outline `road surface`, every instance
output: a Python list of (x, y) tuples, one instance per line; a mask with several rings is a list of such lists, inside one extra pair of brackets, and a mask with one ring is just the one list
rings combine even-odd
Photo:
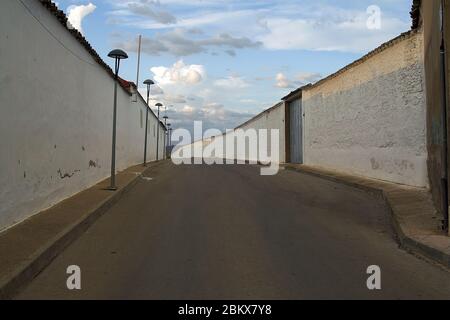
[[(143, 179), (85, 233), (59, 256), (27, 287), (18, 295), (18, 299), (423, 299), (450, 299), (450, 273), (399, 249), (394, 237), (383, 202), (368, 193), (315, 177), (290, 171), (281, 171), (277, 176), (265, 177), (259, 175), (259, 166), (176, 166), (162, 162), (145, 174), (147, 178)], [(82, 291), (69, 291), (66, 286), (66, 268), (71, 265), (78, 265), (81, 269)], [(382, 291), (367, 290), (367, 267), (376, 264), (381, 268)]]

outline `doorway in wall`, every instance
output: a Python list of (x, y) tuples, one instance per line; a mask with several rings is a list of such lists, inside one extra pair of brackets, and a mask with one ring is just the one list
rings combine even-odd
[(295, 99), (295, 100), (288, 102), (289, 118), (289, 139), (290, 147), (289, 145), (290, 155), (290, 163), (303, 164), (303, 124), (302, 99)]

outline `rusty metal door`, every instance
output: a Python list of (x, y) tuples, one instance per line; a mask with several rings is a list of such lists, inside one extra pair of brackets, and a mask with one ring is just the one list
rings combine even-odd
[(303, 139), (302, 106), (301, 99), (298, 99), (291, 102), (289, 106), (290, 118), (290, 141), (291, 163), (303, 164)]

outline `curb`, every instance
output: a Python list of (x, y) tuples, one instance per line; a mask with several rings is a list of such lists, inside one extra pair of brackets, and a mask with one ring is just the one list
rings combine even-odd
[(30, 282), (41, 272), (61, 253), (72, 243), (77, 239), (96, 221), (110, 208), (120, 200), (128, 191), (134, 187), (147, 169), (134, 178), (128, 183), (102, 202), (93, 210), (85, 214), (79, 219), (71, 225), (59, 233), (39, 250), (34, 253), (30, 258), (7, 276), (0, 281), (0, 300), (10, 300), (16, 294), (26, 285)]
[(307, 170), (303, 170), (300, 168), (295, 168), (287, 166), (284, 166), (285, 169), (290, 171), (297, 172), (313, 176), (359, 189), (381, 197), (385, 203), (390, 216), (395, 235), (401, 248), (410, 253), (423, 257), (439, 264), (448, 269), (450, 269), (450, 255), (407, 236), (404, 232), (391, 204), (391, 202), (385, 190), (379, 188), (363, 185), (358, 183), (345, 180), (345, 179)]

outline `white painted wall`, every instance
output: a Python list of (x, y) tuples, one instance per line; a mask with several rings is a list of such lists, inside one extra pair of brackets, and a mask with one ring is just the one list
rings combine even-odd
[[(0, 0), (0, 137), (0, 230), (19, 222), (100, 181), (109, 176), (111, 155), (112, 111), (114, 81), (101, 66), (97, 64), (85, 49), (57, 20), (51, 13), (36, 0), (24, 0), (32, 14), (17, 0)], [(146, 106), (143, 100), (133, 103), (129, 94), (119, 86), (118, 93), (117, 154), (117, 169), (122, 170), (143, 161), (143, 151), (145, 123), (141, 123), (141, 111), (144, 119)], [(149, 123), (149, 159), (154, 161), (156, 152), (156, 137), (153, 133), (158, 123), (154, 115), (150, 112)], [(160, 155), (163, 151), (163, 130), (161, 126)]]
[[(277, 151), (277, 160), (273, 163), (284, 163), (286, 158), (285, 155), (285, 107), (284, 103), (280, 103), (275, 106), (263, 112), (241, 126), (222, 135), (211, 138), (196, 141), (191, 144), (176, 148), (172, 158), (185, 159), (190, 160), (191, 157), (196, 158), (200, 158), (208, 153), (208, 148), (215, 151), (212, 155), (206, 158), (220, 160), (226, 159), (257, 162), (260, 161), (267, 161), (267, 159), (260, 159), (259, 144), (258, 139), (256, 148), (257, 156), (253, 158), (250, 154), (250, 149), (247, 141), (243, 151), (237, 147), (237, 130), (243, 130), (243, 134), (247, 137), (252, 136), (248, 133), (253, 129), (257, 132), (261, 129), (266, 129), (268, 134), (267, 147), (264, 153), (271, 158), (272, 143), (271, 130), (278, 130), (279, 134), (277, 142), (279, 147), (273, 146)], [(230, 145), (234, 145), (234, 152), (227, 152), (226, 146), (228, 138), (231, 142)], [(187, 156), (189, 153), (192, 157)], [(231, 153), (235, 156), (230, 156)]]
[[(263, 154), (268, 155), (276, 163), (281, 163), (285, 162), (285, 110), (284, 103), (280, 103), (275, 106), (261, 113), (244, 124), (233, 130), (231, 130), (224, 135), (216, 137), (211, 140), (204, 140), (203, 148), (211, 144), (215, 147), (222, 145), (223, 153), (216, 153), (214, 158), (239, 160), (256, 162), (261, 161), (267, 161), (267, 159), (261, 159), (259, 139), (262, 137), (258, 134), (261, 129), (266, 129), (268, 137), (267, 142), (267, 147)], [(243, 148), (238, 148), (238, 133), (241, 129), (241, 135), (246, 137), (246, 144)], [(249, 139), (256, 135), (256, 147), (253, 147), (257, 154), (251, 154), (250, 150)], [(271, 130), (278, 130), (279, 134), (277, 142), (279, 147), (272, 143)], [(226, 149), (227, 141), (232, 141), (227, 145), (234, 145), (234, 152)], [(275, 160), (272, 156), (272, 146), (276, 151), (277, 157)], [(250, 132), (255, 129), (255, 133)]]
[(304, 146), (305, 164), (320, 166), (340, 171), (413, 186), (427, 187), (426, 108), (425, 102), (422, 49), (423, 38), (420, 32), (404, 39), (356, 66), (352, 67), (343, 73), (312, 88), (303, 90), (304, 124)]
[[(278, 155), (279, 163), (284, 163), (286, 159), (285, 144), (285, 107), (284, 103), (280, 103), (275, 106), (265, 111), (254, 118), (239, 128), (245, 131), (249, 129), (254, 129), (258, 130), (263, 129), (275, 130), (279, 130), (278, 151)], [(246, 150), (246, 156), (239, 154), (237, 158), (242, 159), (255, 160), (253, 159), (248, 159), (248, 150)], [(267, 151), (270, 156), (271, 144), (271, 139), (268, 139), (268, 149)], [(270, 130), (268, 133), (270, 138)], [(259, 161), (260, 159), (256, 159)]]

